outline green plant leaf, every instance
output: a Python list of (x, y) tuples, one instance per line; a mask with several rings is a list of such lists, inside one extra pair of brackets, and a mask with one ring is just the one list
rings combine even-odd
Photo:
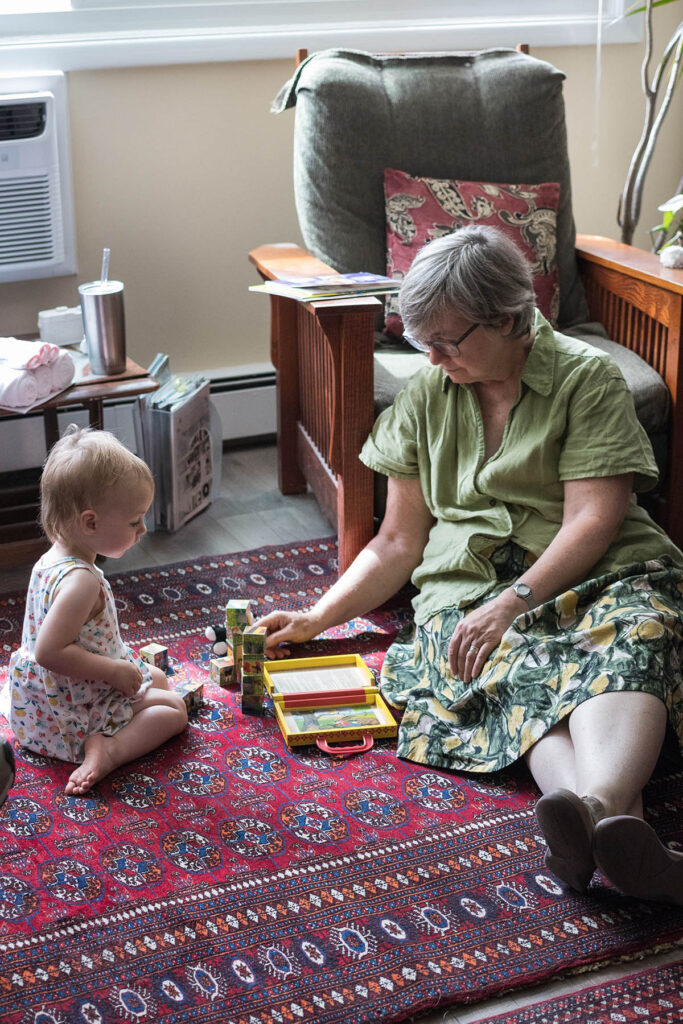
[(657, 209), (663, 212), (669, 212), (673, 215), (683, 209), (683, 193), (673, 196), (673, 197), (657, 207)]
[[(627, 17), (633, 14), (645, 12), (646, 8), (646, 5), (641, 3), (636, 3), (624, 13), (624, 17)], [(653, 8), (671, 3), (678, 2), (678, 0), (654, 0)]]

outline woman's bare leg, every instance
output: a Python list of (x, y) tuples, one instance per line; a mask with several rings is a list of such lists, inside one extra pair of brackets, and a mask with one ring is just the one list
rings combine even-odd
[(536, 807), (536, 816), (547, 843), (545, 863), (552, 872), (578, 891), (584, 891), (590, 881), (595, 869), (592, 852), (592, 838), (593, 820), (590, 809), (575, 795), (577, 770), (575, 750), (570, 731), (569, 720), (566, 718), (555, 726), (530, 749), (524, 757), (537, 784), (544, 795)]
[(575, 790), (576, 782), (576, 768), (574, 746), (571, 738), (568, 720), (566, 717), (535, 743), (525, 755), (526, 763), (542, 794), (560, 788)]
[(665, 736), (667, 714), (665, 704), (653, 695), (641, 692), (620, 691), (605, 693), (591, 698), (580, 705), (570, 715), (569, 726), (576, 757), (576, 790), (580, 795), (589, 794), (600, 800), (607, 816), (629, 814), (642, 817), (642, 791), (654, 771)]
[(587, 700), (572, 712), (564, 729), (550, 731), (526, 756), (527, 763), (544, 795), (537, 804), (536, 815), (548, 845), (545, 860), (551, 871), (578, 891), (585, 891), (594, 870), (593, 836), (596, 821), (610, 816), (627, 814), (642, 818), (642, 790), (652, 774), (663, 742), (666, 725), (666, 708), (660, 700), (647, 693), (621, 691), (601, 694)]
[(79, 795), (86, 792), (98, 781), (117, 767), (149, 752), (183, 730), (187, 724), (187, 711), (182, 698), (169, 690), (150, 688), (134, 706), (134, 717), (114, 735), (93, 734), (85, 740), (85, 759), (72, 773), (65, 788), (67, 794)]

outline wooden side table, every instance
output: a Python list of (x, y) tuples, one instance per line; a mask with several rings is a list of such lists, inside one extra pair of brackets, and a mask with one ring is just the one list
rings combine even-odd
[[(135, 397), (156, 390), (160, 384), (143, 368), (128, 357), (125, 372), (114, 376), (97, 376), (92, 373), (89, 362), (77, 360), (77, 373), (70, 387), (35, 408), (35, 412), (42, 413), (46, 447), (47, 452), (59, 438), (58, 411), (71, 405), (87, 408), (90, 427), (102, 429), (104, 400)], [(6, 567), (21, 565), (36, 559), (49, 546), (38, 525), (40, 470), (0, 473), (0, 559)], [(0, 419), (17, 415), (15, 410), (0, 407)]]

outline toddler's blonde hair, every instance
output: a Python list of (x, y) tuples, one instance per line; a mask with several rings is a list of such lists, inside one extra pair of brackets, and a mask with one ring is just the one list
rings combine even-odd
[(133, 486), (144, 482), (154, 489), (154, 479), (147, 464), (131, 452), (110, 432), (78, 427), (72, 423), (51, 450), (44, 465), (40, 485), (41, 506), (40, 517), (41, 526), (51, 542), (66, 539), (82, 510), (102, 505), (109, 491), (124, 482)]

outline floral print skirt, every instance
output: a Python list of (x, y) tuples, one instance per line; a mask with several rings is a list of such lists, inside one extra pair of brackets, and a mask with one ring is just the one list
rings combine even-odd
[[(587, 699), (608, 691), (639, 691), (653, 694), (665, 703), (673, 730), (683, 753), (683, 572), (664, 559), (640, 563), (587, 581), (519, 617), (512, 623), (487, 661), (479, 677), (466, 686), (448, 668), (448, 645), (455, 627), (467, 610), (445, 609), (423, 625), (406, 627), (388, 651), (381, 672), (380, 688), (384, 697), (393, 707), (404, 711), (399, 730), (398, 756), (435, 767), (484, 773), (496, 771), (516, 761), (543, 735)], [(524, 550), (510, 541), (492, 553), (499, 585), (482, 600), (492, 599), (529, 567)]]

